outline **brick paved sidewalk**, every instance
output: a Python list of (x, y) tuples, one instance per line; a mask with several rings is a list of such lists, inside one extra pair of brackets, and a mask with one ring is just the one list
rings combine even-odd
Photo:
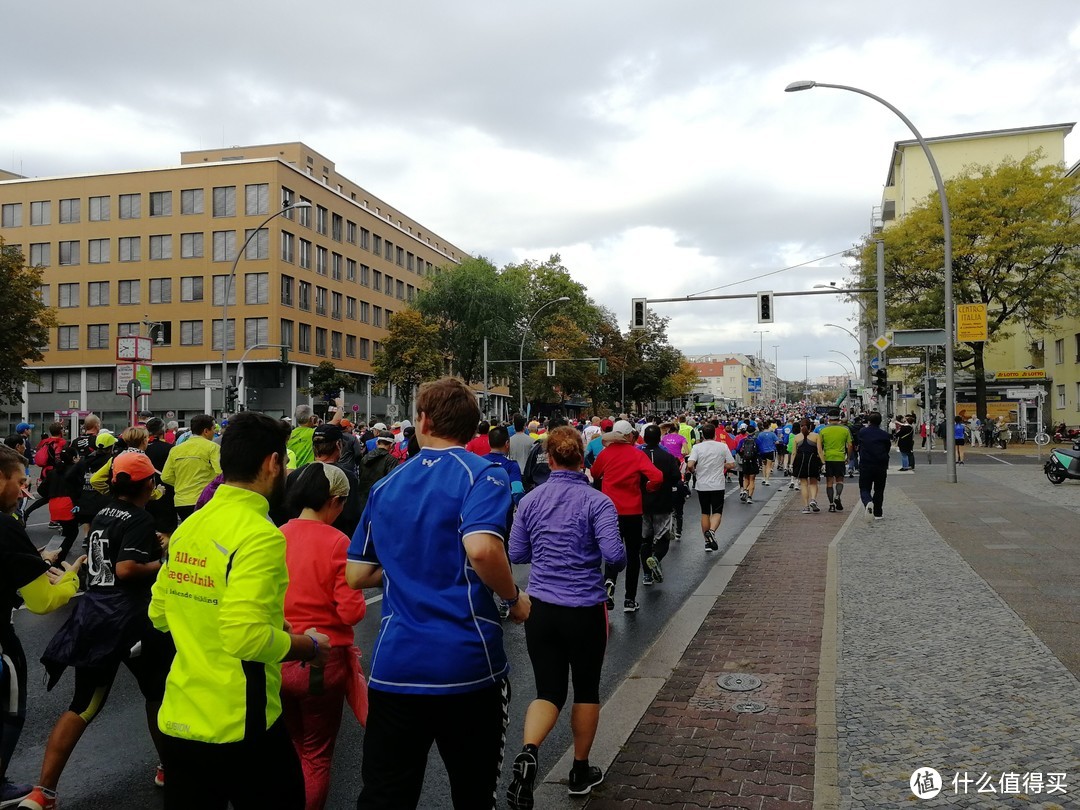
[[(783, 508), (758, 538), (683, 656), (671, 678), (656, 697), (588, 803), (590, 810), (667, 806), (685, 808), (727, 807), (760, 810), (812, 808), (817, 724), (816, 703), (824, 611), (828, 547), (850, 513), (801, 515), (801, 503), (791, 492)], [(716, 684), (718, 676), (745, 672), (761, 678), (762, 686), (750, 692), (727, 692)], [(738, 713), (731, 707), (745, 699), (766, 704), (761, 713)], [(858, 502), (851, 486), (848, 500)]]

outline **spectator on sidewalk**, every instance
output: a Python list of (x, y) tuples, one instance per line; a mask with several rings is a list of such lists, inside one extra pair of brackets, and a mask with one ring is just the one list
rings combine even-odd
[[(511, 535), (510, 554), (514, 563), (532, 563), (529, 583), (532, 611), (524, 627), (536, 685), (536, 698), (529, 705), (525, 719), (522, 750), (513, 762), (513, 780), (506, 795), (510, 810), (527, 810), (533, 807), (533, 788), (538, 769), (538, 749), (555, 725), (567, 697), (569, 670), (575, 690), (571, 719), (574, 743), (574, 764), (568, 779), (570, 795), (585, 795), (604, 778), (600, 769), (589, 764), (589, 755), (598, 724), (600, 709), (599, 685), (607, 638), (606, 593), (602, 563), (618, 569), (626, 565), (626, 553), (619, 531), (619, 517), (611, 500), (590, 487), (583, 468), (582, 441), (574, 428), (560, 427), (551, 432), (547, 442), (551, 475), (547, 484), (532, 491), (522, 500)], [(668, 455), (658, 447), (659, 429), (650, 427), (655, 433), (654, 452), (660, 455)]]
[(884, 492), (888, 470), (891, 441), (889, 434), (880, 427), (882, 420), (881, 414), (875, 411), (868, 415), (868, 425), (859, 432), (860, 469), (859, 484), (861, 501), (868, 515), (877, 520), (882, 520)]
[(901, 462), (900, 472), (913, 471), (915, 466), (914, 451), (914, 417), (910, 416), (906, 419), (900, 418), (896, 422), (895, 436)]

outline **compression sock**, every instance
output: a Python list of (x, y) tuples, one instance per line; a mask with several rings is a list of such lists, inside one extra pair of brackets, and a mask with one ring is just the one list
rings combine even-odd
[(841, 501), (842, 492), (844, 487), (844, 483), (838, 481), (835, 486), (835, 491), (836, 501)]
[(830, 486), (826, 487), (828, 502), (833, 503), (834, 501), (834, 487)]

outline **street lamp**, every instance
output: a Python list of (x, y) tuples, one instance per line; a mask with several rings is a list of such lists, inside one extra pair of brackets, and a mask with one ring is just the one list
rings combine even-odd
[[(858, 375), (855, 370), (855, 366), (852, 360), (847, 357), (846, 353), (839, 350), (830, 349), (829, 352), (837, 353), (844, 357), (847, 362), (851, 364), (851, 370), (853, 375), (853, 379), (857, 379)], [(829, 361), (832, 362), (837, 362), (835, 361)]]
[(519, 411), (524, 417), (523, 363), (523, 356), (524, 344), (530, 327), (534, 319), (543, 309), (556, 303), (568, 301), (571, 299), (567, 296), (563, 296), (546, 303), (537, 309), (530, 317), (527, 323), (523, 334), (519, 352)]
[[(811, 80), (803, 80), (790, 83), (784, 92), (795, 92), (820, 87), (850, 91), (871, 98), (889, 109), (903, 121), (915, 136), (930, 166), (939, 196), (943, 220), (944, 288), (945, 371), (946, 379), (946, 415), (955, 413), (955, 387), (953, 334), (954, 316), (951, 217), (944, 184), (939, 168), (927, 143), (913, 123), (897, 108), (882, 98), (870, 92), (851, 86), (816, 82)], [(950, 483), (957, 483), (955, 451), (955, 438), (953, 432), (946, 430), (946, 466), (947, 478)], [(878, 332), (881, 337), (884, 333), (883, 289), (879, 289)]]
[(262, 228), (278, 216), (290, 210), (312, 207), (312, 203), (306, 200), (300, 200), (283, 207), (269, 216), (250, 233), (234, 258), (229, 275), (224, 285), (222, 307), (222, 348), (221, 352), (222, 370), (222, 416), (227, 412), (228, 385), (227, 364), (228, 340), (227, 318), (229, 295), (235, 276), (239, 260), (245, 254), (247, 246)]
[[(761, 374), (762, 388), (763, 386), (765, 376), (762, 371), (764, 365), (763, 354), (763, 338), (764, 334), (768, 333), (772, 330), (752, 330), (759, 335), (759, 344), (758, 367), (759, 374)], [(764, 391), (759, 389), (759, 395), (758, 399), (759, 403), (764, 400)]]

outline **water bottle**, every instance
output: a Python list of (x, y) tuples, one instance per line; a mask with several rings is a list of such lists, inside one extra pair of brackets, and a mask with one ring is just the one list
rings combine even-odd
[[(310, 695), (322, 695), (324, 692), (324, 667), (320, 664), (312, 662), (309, 667), (309, 684), (308, 691)], [(316, 633), (318, 628), (312, 628)]]

